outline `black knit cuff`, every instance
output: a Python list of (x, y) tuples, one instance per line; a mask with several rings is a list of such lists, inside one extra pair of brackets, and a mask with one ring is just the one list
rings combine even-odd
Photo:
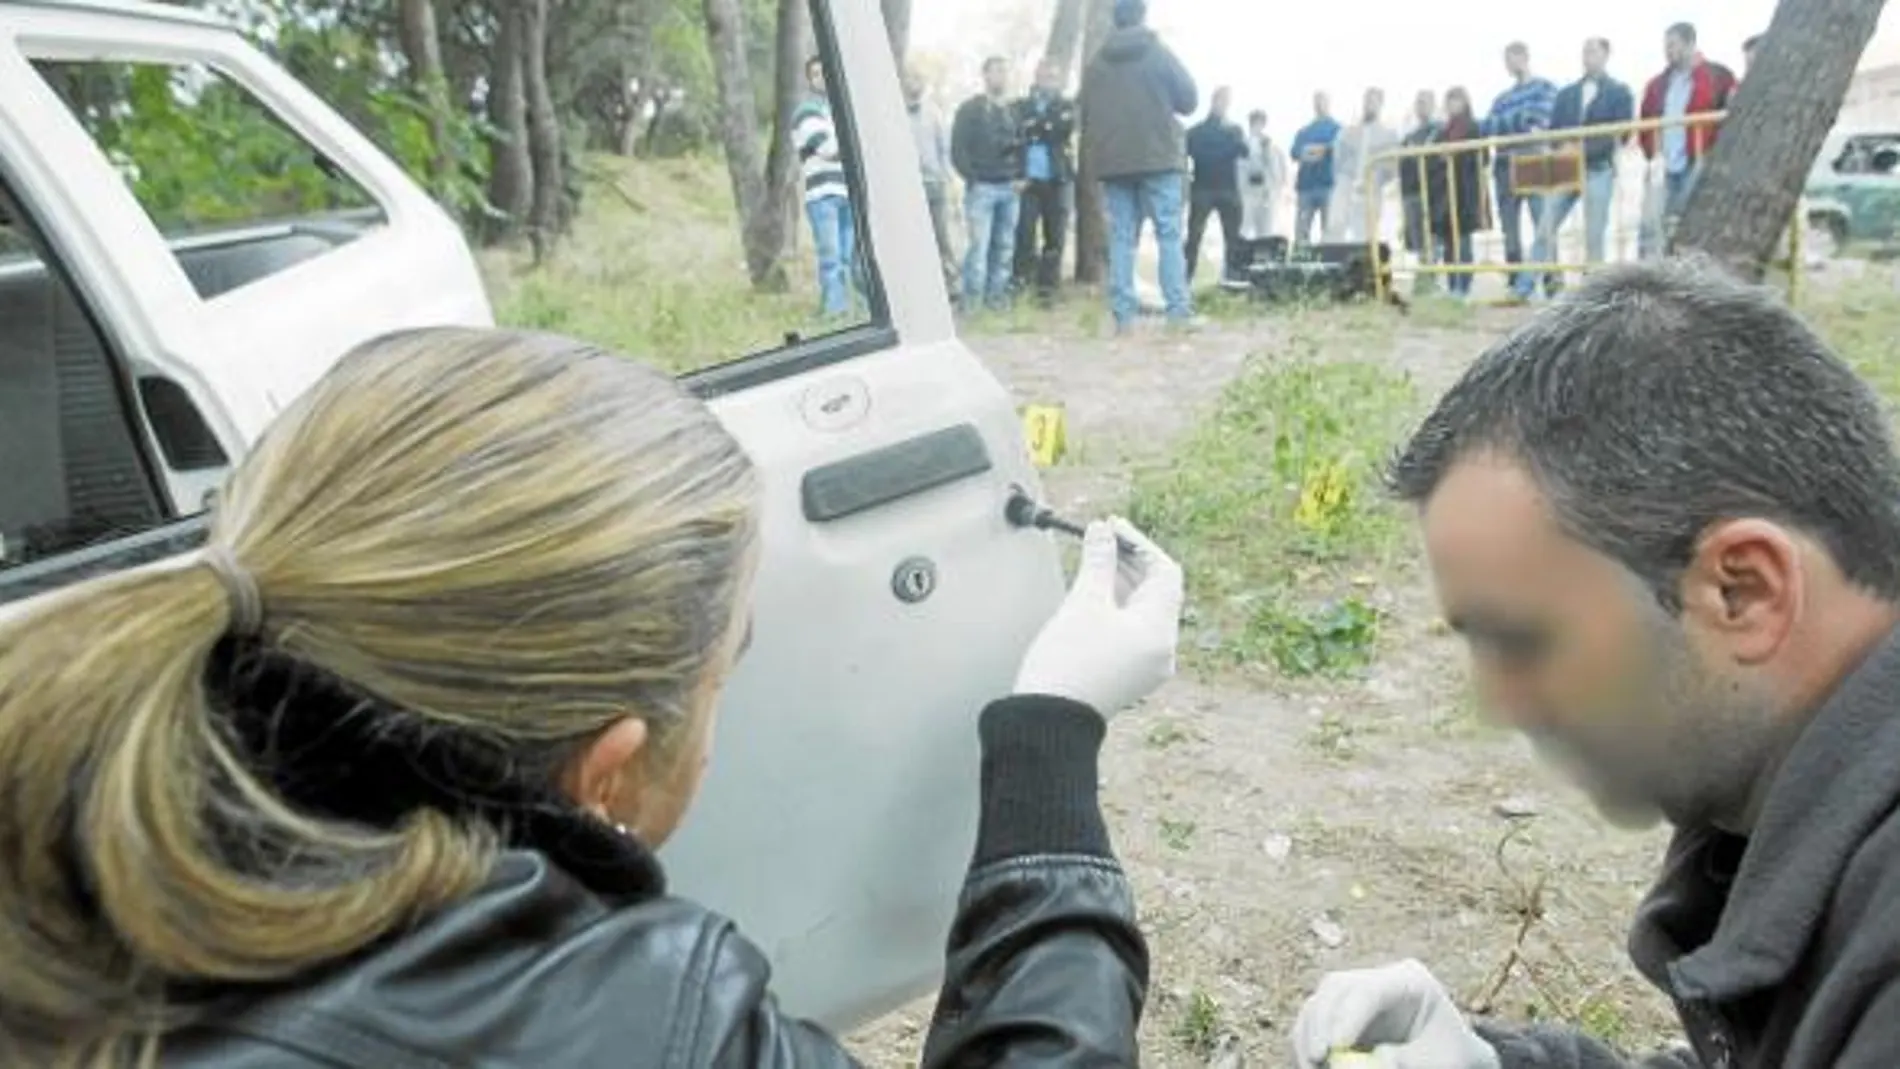
[(975, 867), (1012, 858), (1055, 853), (1113, 857), (1098, 799), (1098, 753), (1105, 734), (1105, 721), (1094, 709), (1068, 699), (1024, 694), (995, 702), (984, 711), (979, 724), (982, 744), (981, 814), (974, 861)]

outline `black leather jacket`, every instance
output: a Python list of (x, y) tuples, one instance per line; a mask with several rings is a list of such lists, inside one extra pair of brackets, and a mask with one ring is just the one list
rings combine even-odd
[[(160, 1062), (169, 1069), (520, 1067), (530, 1069), (720, 1066), (840, 1066), (856, 1064), (838, 1041), (811, 1024), (781, 1014), (770, 993), (768, 960), (727, 919), (665, 893), (660, 868), (645, 848), (581, 815), (536, 819), (518, 831), (484, 890), (397, 939), (289, 990), (231, 992), (200, 1024), (165, 1039)], [(1096, 760), (1104, 725), (1094, 711), (1061, 700), (1030, 697), (999, 701), (983, 715), (983, 808), (976, 851), (949, 939), (946, 976), (924, 1054), (925, 1066), (1133, 1066), (1147, 978), (1147, 950), (1136, 925), (1129, 885), (1112, 855), (1096, 799)]]

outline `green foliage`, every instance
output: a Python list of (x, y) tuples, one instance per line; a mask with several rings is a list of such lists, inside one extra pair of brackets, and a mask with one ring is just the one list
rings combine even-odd
[(1884, 274), (1826, 287), (1810, 282), (1810, 294), (1800, 309), (1838, 353), (1887, 400), (1890, 410), (1900, 416), (1900, 353), (1895, 350), (1894, 339), (1900, 336), (1900, 302), (1896, 301), (1891, 278)]
[[(488, 210), (485, 192), (489, 163), (489, 125), (469, 108), (452, 106), (451, 89), (445, 79), (424, 87), (414, 87), (406, 76), (394, 74), (390, 46), (372, 30), (347, 25), (315, 26), (286, 21), (265, 44), (292, 73), (358, 127), (458, 217), (471, 218)], [(438, 146), (431, 122), (439, 122), (444, 143)], [(438, 174), (438, 160), (451, 164)]]
[[(143, 206), (166, 232), (374, 206), (372, 200), (239, 84), (205, 65), (76, 61), (38, 65), (125, 177)], [(451, 91), (445, 80), (418, 90), (407, 81), (390, 43), (386, 10), (356, 11), (349, 2), (317, 3), (312, 0), (222, 0), (205, 4), (245, 29), (255, 42), (378, 144), (454, 212), (466, 217), (486, 210), (487, 129), (468, 109), (450, 106)]]
[(592, 156), (577, 171), (590, 179), (587, 218), (551, 261), (530, 271), (522, 257), (504, 253), (483, 257), (497, 318), (506, 324), (570, 333), (681, 372), (720, 363), (781, 344), (787, 330), (816, 334), (828, 329), (817, 317), (809, 254), (794, 255), (788, 262), (796, 277), (788, 294), (756, 294), (749, 285), (730, 196), (724, 195), (722, 163), (706, 158), (652, 161)]
[(1369, 664), (1380, 633), (1380, 614), (1364, 596), (1377, 570), (1399, 546), (1404, 526), (1380, 488), (1381, 465), (1419, 406), (1410, 380), (1374, 363), (1321, 360), (1318, 352), (1352, 351), (1357, 325), (1350, 312), (1329, 323), (1317, 312), (1291, 315), (1284, 351), (1264, 354), (1228, 388), (1212, 414), (1174, 453), (1169, 464), (1138, 474), (1129, 507), (1129, 518), (1177, 551), (1188, 574), (1195, 633), (1189, 641), (1204, 659), (1226, 666), (1269, 666), (1286, 676), (1347, 675)]
[(213, 226), (373, 206), (366, 193), (344, 180), (333, 177), (302, 139), (288, 130), (241, 87), (206, 68), (140, 63), (77, 62), (38, 64), (40, 70), (84, 123), (162, 231), (179, 232)]
[(1381, 616), (1378, 610), (1357, 597), (1347, 596), (1311, 606), (1273, 602), (1261, 605), (1249, 619), (1243, 634), (1249, 640), (1263, 640), (1268, 655), (1280, 673), (1291, 677), (1316, 676), (1340, 677), (1370, 665), (1379, 635)]
[(1173, 1028), (1174, 1038), (1192, 1055), (1204, 1059), (1212, 1055), (1219, 1046), (1222, 1029), (1222, 1014), (1219, 1002), (1205, 990), (1197, 988), (1190, 993), (1180, 1018)]

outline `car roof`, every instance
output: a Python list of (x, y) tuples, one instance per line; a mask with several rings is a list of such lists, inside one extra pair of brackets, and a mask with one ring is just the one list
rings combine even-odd
[(213, 14), (180, 5), (155, 3), (144, 0), (5, 0), (6, 6), (70, 11), (202, 26), (232, 28), (230, 22)]

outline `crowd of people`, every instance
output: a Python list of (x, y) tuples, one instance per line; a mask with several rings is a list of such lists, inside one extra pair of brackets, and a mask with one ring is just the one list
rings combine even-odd
[[(945, 276), (965, 310), (1004, 308), (1021, 292), (1051, 302), (1058, 291), (1079, 173), (1101, 182), (1108, 222), (1109, 303), (1120, 328), (1136, 319), (1135, 258), (1143, 226), (1152, 226), (1159, 251), (1159, 285), (1171, 323), (1193, 322), (1193, 293), (1208, 224), (1218, 219), (1223, 240), (1222, 277), (1238, 279), (1263, 239), (1285, 237), (1296, 252), (1319, 243), (1363, 242), (1378, 229), (1387, 197), (1397, 188), (1404, 248), (1421, 262), (1442, 265), (1451, 295), (1471, 293), (1475, 236), (1496, 230), (1508, 264), (1552, 263), (1558, 233), (1581, 206), (1587, 260), (1603, 262), (1620, 158), (1632, 138), (1660, 173), (1660, 202), (1641, 231), (1640, 252), (1655, 256), (1689, 196), (1716, 126), (1683, 119), (1726, 109), (1741, 80), (1731, 69), (1702, 55), (1694, 26), (1679, 22), (1664, 32), (1665, 67), (1636, 92), (1610, 73), (1612, 44), (1600, 36), (1583, 42), (1581, 76), (1563, 87), (1535, 72), (1528, 45), (1513, 42), (1503, 50), (1509, 85), (1480, 114), (1465, 87), (1417, 93), (1403, 133), (1385, 120), (1386, 92), (1369, 88), (1349, 124), (1336, 120), (1328, 93), (1315, 93), (1312, 115), (1283, 151), (1268, 131), (1268, 115), (1257, 108), (1237, 123), (1230, 88), (1215, 89), (1200, 120), (1182, 127), (1201, 105), (1193, 75), (1146, 23), (1146, 0), (1117, 0), (1113, 31), (1084, 68), (1078, 99), (1065, 97), (1060, 66), (1044, 62), (1028, 94), (1012, 98), (1010, 63), (999, 57), (985, 61), (983, 89), (946, 121), (928, 104), (924, 80), (909, 74), (905, 85)], [(1561, 132), (1640, 119), (1663, 120), (1660, 131), (1565, 140)], [(965, 245), (960, 266), (952, 250), (951, 188), (962, 186)], [(1538, 289), (1534, 270), (1510, 272), (1511, 295), (1528, 300)], [(1561, 289), (1561, 273), (1544, 273), (1545, 293)], [(1291, 230), (1279, 211), (1291, 181)], [(1759, 37), (1743, 43), (1744, 60), (1751, 58)], [(1436, 147), (1476, 141), (1468, 152)]]

